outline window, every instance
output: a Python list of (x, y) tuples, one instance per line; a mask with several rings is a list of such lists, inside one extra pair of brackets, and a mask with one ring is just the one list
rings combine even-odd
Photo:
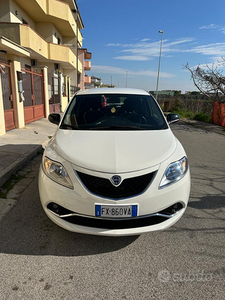
[(168, 128), (164, 118), (160, 110), (153, 97), (145, 95), (119, 94), (90, 94), (88, 95), (78, 95), (73, 98), (62, 122), (61, 129), (96, 130), (159, 130)]

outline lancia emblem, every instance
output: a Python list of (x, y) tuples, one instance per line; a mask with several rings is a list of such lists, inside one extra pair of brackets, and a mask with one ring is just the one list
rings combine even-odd
[(117, 175), (115, 175), (111, 177), (111, 183), (116, 187), (117, 187), (121, 184), (122, 180), (121, 176)]

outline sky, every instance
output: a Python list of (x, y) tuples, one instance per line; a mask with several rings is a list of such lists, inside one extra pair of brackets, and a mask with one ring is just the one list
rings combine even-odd
[[(182, 93), (196, 90), (189, 72), (183, 67), (188, 63), (191, 68), (199, 65), (220, 66), (221, 57), (225, 57), (225, 0), (219, 0), (160, 0), (77, 0), (78, 7), (84, 24), (83, 34), (83, 47), (92, 53), (91, 70), (85, 72), (89, 76), (95, 76), (101, 78), (103, 83), (115, 85), (119, 87), (140, 88), (150, 91), (156, 90), (161, 38), (163, 38), (159, 85), (159, 90), (182, 90)], [(164, 31), (163, 36), (158, 30)]]

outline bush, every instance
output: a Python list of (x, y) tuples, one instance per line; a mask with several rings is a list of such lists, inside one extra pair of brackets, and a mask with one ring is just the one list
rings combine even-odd
[(206, 122), (210, 122), (211, 116), (208, 115), (203, 113), (204, 112), (201, 112), (197, 114), (194, 116), (194, 119), (199, 121)]
[(171, 106), (171, 110), (174, 111), (183, 110), (184, 108), (184, 102), (180, 99), (176, 97), (174, 100), (174, 101)]
[(185, 112), (185, 117), (190, 119), (194, 118), (194, 113), (191, 111), (187, 111), (189, 112)]
[(187, 112), (183, 110), (178, 108), (178, 109), (173, 110), (173, 111), (171, 112), (176, 113), (180, 115), (180, 117), (188, 118), (192, 119), (190, 118), (194, 118), (194, 113), (190, 111), (187, 111)]

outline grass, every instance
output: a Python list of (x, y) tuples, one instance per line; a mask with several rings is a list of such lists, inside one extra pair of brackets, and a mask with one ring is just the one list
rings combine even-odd
[(201, 112), (197, 114), (194, 116), (194, 119), (200, 121), (209, 123), (211, 118), (211, 116), (205, 114)]
[(180, 117), (189, 118), (189, 119), (193, 119), (195, 115), (193, 112), (189, 111), (187, 111), (187, 112), (181, 109), (176, 109), (171, 112), (176, 113), (180, 115)]
[(193, 113), (195, 112), (189, 111), (185, 111), (179, 108), (177, 108), (171, 112), (176, 113), (180, 115), (180, 117), (191, 119), (197, 120), (200, 121), (209, 123), (211, 118), (212, 117), (202, 112), (195, 114)]

